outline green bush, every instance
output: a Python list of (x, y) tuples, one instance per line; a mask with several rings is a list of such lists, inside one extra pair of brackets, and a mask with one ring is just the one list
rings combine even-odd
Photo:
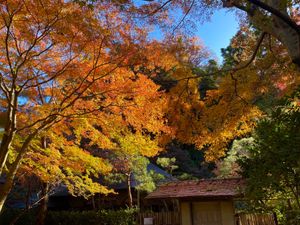
[(37, 210), (34, 209), (28, 212), (24, 212), (23, 210), (17, 209), (4, 209), (0, 216), (0, 225), (9, 225), (14, 219), (18, 218), (15, 224), (16, 225), (31, 225), (35, 224)]
[(86, 225), (84, 224), (91, 225), (135, 225), (136, 209), (124, 209), (126, 210), (111, 211), (113, 210), (90, 211), (76, 212), (78, 211), (53, 211), (48, 213), (46, 221), (46, 225)]
[[(112, 210), (90, 211), (81, 211), (83, 212), (75, 211), (49, 211), (46, 218), (45, 225), (136, 225), (136, 209), (124, 209), (122, 210), (118, 210), (116, 211)], [(0, 225), (9, 225), (12, 220), (22, 212), (21, 210), (5, 210), (0, 217)], [(33, 211), (28, 212), (21, 216), (15, 225), (34, 225), (36, 217), (36, 210), (31, 210)]]
[(287, 210), (286, 218), (287, 222), (286, 220), (286, 225), (300, 225), (300, 210), (289, 210), (288, 212)]

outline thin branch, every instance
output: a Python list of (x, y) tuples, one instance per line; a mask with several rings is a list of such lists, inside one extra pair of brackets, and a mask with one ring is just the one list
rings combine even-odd
[[(40, 29), (39, 28), (36, 32), (35, 39), (34, 39), (32, 44), (31, 45), (28, 49), (21, 53), (20, 57), (22, 57), (24, 53), (25, 55), (21, 63), (15, 68), (16, 74), (17, 74), (20, 69), (26, 62), (28, 58), (30, 52), (33, 50), (37, 43), (47, 36), (51, 31), (51, 27), (58, 21), (58, 17), (55, 17), (50, 23), (46, 25), (43, 32), (39, 35), (40, 31)], [(30, 57), (34, 58), (44, 53), (49, 50), (53, 47), (54, 43), (51, 43), (50, 45), (43, 50), (42, 50), (38, 53)]]
[(34, 80), (38, 77), (34, 77), (27, 79), (21, 86), (20, 84), (20, 89), (25, 89), (37, 87), (37, 86), (45, 84), (53, 80), (64, 73), (65, 71), (74, 59), (78, 57), (79, 54), (70, 59), (57, 71), (51, 76), (47, 79), (43, 81), (30, 85), (26, 85), (31, 81)]
[(50, 114), (43, 118), (39, 119), (32, 123), (28, 125), (21, 128), (17, 129), (17, 132), (24, 131), (22, 130), (28, 129), (40, 123), (45, 123), (45, 121), (52, 119), (50, 118), (54, 118), (61, 115), (58, 113), (53, 113), (51, 114)]
[(153, 11), (149, 13), (149, 14), (144, 17), (145, 18), (151, 16), (155, 14), (161, 10), (173, 0), (168, 0), (159, 7)]
[(196, 75), (198, 76), (193, 76), (182, 78), (177, 80), (178, 82), (184, 80), (189, 79), (193, 79), (201, 77), (204, 75), (207, 76), (211, 76), (216, 75), (220, 73), (234, 72), (247, 68), (254, 60), (255, 59), (259, 49), (267, 33), (265, 32), (263, 32), (259, 38), (257, 43), (254, 49), (252, 56), (243, 64), (234, 68), (224, 69), (218, 70), (218, 71), (206, 74)]
[(234, 73), (233, 70), (230, 74), (231, 78), (234, 82), (234, 89), (235, 95), (239, 98), (247, 105), (249, 104), (243, 97), (239, 95), (238, 90), (238, 79), (234, 77)]
[[(45, 117), (37, 120), (34, 122), (28, 125), (21, 128), (17, 129), (17, 132), (24, 131), (22, 130), (28, 129), (40, 123), (45, 123), (45, 121), (50, 120), (52, 119), (50, 118), (65, 117), (71, 117), (68, 115), (63, 115), (62, 112), (74, 104), (77, 100), (81, 98), (82, 94), (94, 83), (92, 82), (82, 91), (70, 102), (65, 106), (61, 108), (56, 109), (57, 111), (52, 113), (51, 113)], [(117, 66), (105, 74), (97, 78), (96, 80), (101, 79), (110, 74), (120, 66)], [(68, 96), (63, 100), (67, 100), (69, 98)], [(58, 110), (60, 112), (57, 112)]]
[(186, 81), (186, 85), (185, 86), (181, 92), (178, 96), (179, 96), (179, 99), (178, 100), (182, 97), (183, 93), (188, 90), (189, 82), (190, 79), (187, 79)]
[(44, 96), (41, 89), (41, 86), (37, 86), (37, 88), (39, 96), (41, 103), (41, 104), (45, 104)]
[(9, 90), (6, 85), (3, 78), (3, 76), (0, 72), (0, 88), (4, 93), (7, 99), (9, 99)]
[(183, 23), (185, 19), (190, 12), (195, 3), (195, 0), (193, 0), (186, 13), (185, 14), (173, 30), (173, 34), (177, 28), (178, 29), (181, 24), (182, 23)]
[[(10, 14), (8, 18), (9, 20), (8, 24), (5, 18), (3, 18), (6, 28), (7, 32), (6, 30), (5, 41), (5, 51), (6, 57), (10, 70), (12, 76), (15, 77), (14, 75), (14, 71), (12, 66), (11, 57), (10, 59), (9, 44), (9, 35), (11, 27), (12, 19), (13, 21), (13, 16), (11, 15)], [(14, 84), (15, 79), (14, 78), (12, 83)]]
[[(119, 68), (119, 65), (116, 65), (115, 67), (103, 75), (98, 77), (98, 78), (93, 79), (93, 81), (88, 84), (76, 97), (65, 106), (60, 109), (63, 110), (64, 110), (68, 108), (74, 104), (77, 100), (81, 98), (81, 97), (87, 89), (93, 85), (95, 81), (99, 80), (109, 75), (113, 72), (118, 68)], [(65, 100), (69, 99), (69, 98), (73, 95), (68, 95), (70, 96), (64, 99)], [(78, 89), (79, 91), (79, 88), (75, 89), (77, 90)], [(97, 66), (95, 69), (98, 68)], [(89, 71), (91, 72), (94, 70)], [(62, 104), (61, 105), (62, 107)]]

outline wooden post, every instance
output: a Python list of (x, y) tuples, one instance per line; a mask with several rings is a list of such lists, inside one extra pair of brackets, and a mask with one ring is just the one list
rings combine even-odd
[(189, 205), (190, 211), (191, 221), (191, 225), (194, 225), (194, 215), (193, 208), (193, 204), (191, 201)]
[(276, 225), (278, 225), (278, 220), (276, 212), (273, 212), (273, 217), (275, 224)]

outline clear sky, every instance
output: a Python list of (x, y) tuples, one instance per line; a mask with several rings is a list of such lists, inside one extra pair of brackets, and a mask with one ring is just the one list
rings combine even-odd
[[(196, 34), (202, 40), (204, 44), (212, 53), (212, 57), (217, 59), (219, 63), (222, 63), (221, 48), (226, 48), (229, 44), (231, 38), (235, 35), (238, 30), (239, 25), (237, 20), (236, 15), (233, 11), (229, 11), (225, 9), (220, 9), (222, 10), (215, 11), (210, 21), (206, 21), (202, 24), (199, 24)], [(155, 29), (150, 35), (150, 38), (158, 39), (158, 40), (162, 38), (162, 35), (159, 29)]]
[(204, 44), (217, 58), (221, 64), (222, 59), (221, 52), (221, 48), (224, 48), (228, 46), (230, 42), (230, 39), (234, 36), (238, 29), (238, 23), (234, 12), (223, 9), (214, 13), (213, 17), (212, 17), (210, 22), (206, 22), (201, 25), (199, 25), (197, 34), (204, 43)]

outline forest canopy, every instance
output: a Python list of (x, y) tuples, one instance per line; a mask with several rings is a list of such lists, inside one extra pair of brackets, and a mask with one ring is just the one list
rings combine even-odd
[[(132, 173), (141, 174), (141, 180), (154, 180), (146, 176), (143, 167), (149, 162), (147, 158), (156, 157), (174, 144), (187, 145), (202, 151), (206, 161), (213, 162), (223, 159), (236, 139), (250, 137), (259, 120), (268, 116), (268, 112), (277, 107), (282, 96), (293, 94), (299, 84), (300, 50), (299, 1), (224, 0), (220, 1), (189, 0), (145, 1), (113, 1), (81, 0), (73, 1), (51, 0), (9, 0), (0, 2), (0, 105), (1, 115), (0, 176), (5, 178), (4, 184), (0, 186), (0, 212), (3, 207), (7, 197), (17, 180), (21, 182), (24, 176), (33, 176), (43, 184), (65, 185), (71, 194), (88, 198), (97, 193), (109, 194), (115, 192), (99, 181), (99, 177), (118, 174), (125, 175), (130, 178)], [(194, 23), (207, 21), (214, 11), (222, 7), (241, 13), (239, 30), (232, 38), (229, 46), (222, 50), (224, 62), (220, 65), (212, 59), (208, 50), (191, 31)], [(150, 32), (158, 28), (163, 34), (161, 41), (150, 38)], [(299, 108), (299, 98), (293, 102)], [(136, 172), (135, 164), (143, 169)]]

